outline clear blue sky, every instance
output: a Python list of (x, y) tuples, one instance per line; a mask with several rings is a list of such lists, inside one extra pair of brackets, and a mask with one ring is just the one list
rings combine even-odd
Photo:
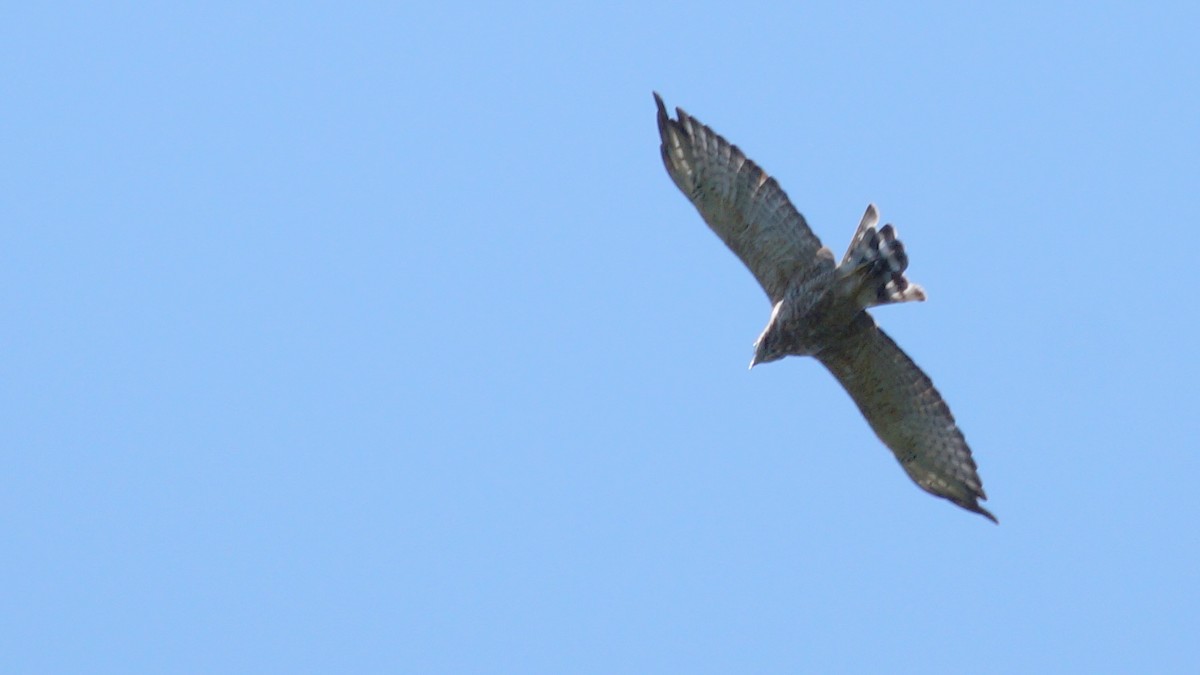
[[(3, 457), (0, 658), (11, 673), (263, 673), (1200, 672), (1200, 623), (1196, 283), (1200, 97), (1194, 4), (1136, 9), (1080, 2), (1020, 10), (956, 3), (830, 3), (799, 9), (729, 2), (599, 8), (385, 3), (348, 8), (288, 4), (11, 6), (0, 21), (0, 282)], [(877, 310), (877, 319), (935, 379), (971, 442), (1000, 527), (917, 490), (817, 362), (797, 359), (745, 370), (769, 309), (760, 289), (673, 186), (659, 162), (652, 89), (723, 133), (778, 178), (826, 244), (840, 252), (868, 201), (899, 227), (929, 302)]]

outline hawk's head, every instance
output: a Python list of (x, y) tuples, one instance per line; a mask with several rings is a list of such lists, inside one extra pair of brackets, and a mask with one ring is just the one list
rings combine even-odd
[(777, 349), (774, 345), (770, 335), (768, 334), (758, 341), (755, 346), (755, 354), (749, 366), (751, 369), (756, 365), (762, 363), (766, 363), (778, 360), (787, 355), (784, 351)]
[(780, 343), (779, 336), (776, 326), (782, 304), (782, 300), (774, 305), (770, 318), (766, 327), (755, 343), (755, 354), (750, 364), (751, 370), (755, 365), (781, 359), (788, 353)]

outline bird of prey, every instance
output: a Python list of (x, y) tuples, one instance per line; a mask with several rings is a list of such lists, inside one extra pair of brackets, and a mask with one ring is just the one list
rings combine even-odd
[(998, 522), (978, 501), (986, 498), (972, 455), (949, 409), (927, 375), (878, 326), (866, 309), (878, 305), (925, 300), (924, 291), (905, 277), (908, 260), (894, 227), (889, 224), (877, 229), (878, 214), (874, 204), (868, 206), (840, 264), (820, 242), (777, 182), (734, 145), (677, 107), (675, 120), (669, 117), (661, 96), (654, 92), (663, 163), (675, 184), (697, 209), (707, 224), (753, 273), (772, 303), (769, 321), (756, 342), (751, 367), (792, 355), (816, 357), (846, 389), (880, 440), (890, 449), (913, 482), (928, 492)]

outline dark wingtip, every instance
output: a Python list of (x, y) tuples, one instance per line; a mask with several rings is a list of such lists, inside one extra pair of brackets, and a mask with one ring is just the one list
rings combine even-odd
[(997, 525), (1000, 524), (998, 520), (992, 513), (985, 509), (976, 502), (969, 504), (962, 504), (963, 507), (971, 511), (979, 514), (987, 518)]
[(655, 100), (657, 108), (657, 117), (660, 133), (665, 133), (667, 125), (670, 119), (667, 112), (664, 101), (657, 91), (653, 91), (653, 96)]

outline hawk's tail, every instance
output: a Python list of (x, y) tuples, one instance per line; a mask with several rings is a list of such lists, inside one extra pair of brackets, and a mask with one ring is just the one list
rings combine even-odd
[(837, 269), (841, 289), (844, 294), (853, 298), (864, 308), (884, 304), (925, 300), (924, 290), (918, 285), (910, 282), (904, 274), (908, 261), (903, 245), (897, 237), (896, 229), (889, 224), (877, 230), (878, 215), (875, 206), (871, 203), (866, 211), (845, 256)]

